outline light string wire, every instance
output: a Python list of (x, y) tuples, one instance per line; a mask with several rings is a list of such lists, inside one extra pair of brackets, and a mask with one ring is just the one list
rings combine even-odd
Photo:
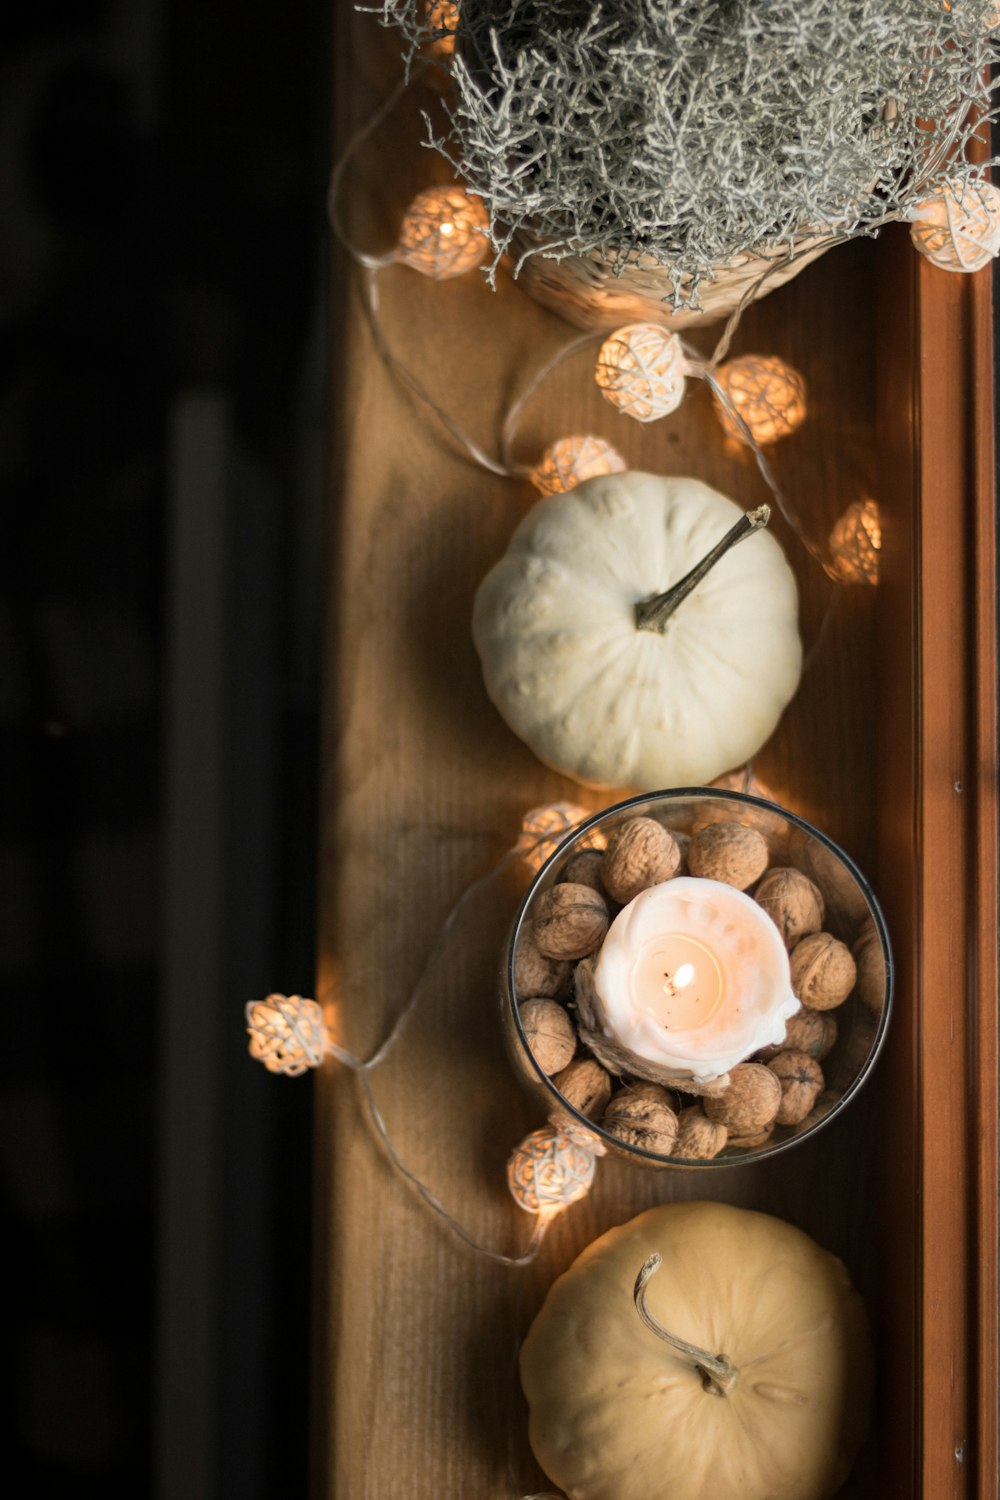
[(412, 987), (408, 998), (384, 1039), (366, 1060), (327, 1036), (324, 1050), (356, 1075), (370, 1122), (390, 1162), (401, 1177), (410, 1184), (429, 1208), (438, 1215), (457, 1238), (475, 1253), (495, 1263), (510, 1267), (524, 1267), (533, 1261), (552, 1221), (562, 1209), (538, 1213), (526, 1250), (518, 1256), (505, 1255), (477, 1242), (461, 1223), (450, 1213), (441, 1200), (406, 1163), (392, 1138), (371, 1087), (370, 1074), (388, 1059), (414, 1014), (426, 984), (443, 952), (456, 925), (473, 897), (497, 879), (513, 862), (521, 860), (541, 848), (554, 848), (553, 839), (561, 843), (581, 828), (582, 823), (573, 823), (555, 834), (549, 830), (529, 844), (521, 843), (506, 852), (495, 865), (467, 885), (447, 915)]
[[(571, 340), (550, 356), (532, 376), (507, 409), (501, 428), (499, 459), (494, 459), (464, 429), (393, 350), (381, 317), (378, 272), (399, 260), (395, 251), (376, 257), (354, 244), (344, 225), (339, 203), (347, 169), (356, 151), (389, 116), (413, 80), (404, 74), (384, 101), (350, 137), (332, 171), (328, 196), (328, 215), (331, 228), (344, 249), (363, 270), (364, 305), (377, 352), (385, 365), (414, 397), (427, 407), (456, 443), (477, 466), (498, 477), (514, 479), (530, 478), (534, 467), (515, 460), (514, 451), (518, 426), (527, 406), (550, 377), (578, 353), (607, 336), (599, 332), (587, 332)], [(681, 340), (689, 375), (703, 380), (749, 447), (762, 478), (787, 525), (810, 556), (829, 574), (822, 549), (808, 537), (776, 479), (767, 456), (715, 373), (727, 354), (747, 307), (758, 297), (770, 279), (783, 268), (784, 262), (776, 259), (745, 289), (709, 356), (704, 356)], [(830, 235), (823, 243), (824, 250), (849, 240), (848, 235)], [(826, 614), (819, 635), (825, 635)]]
[[(526, 407), (548, 379), (577, 354), (606, 335), (590, 331), (569, 341), (542, 364), (508, 408), (500, 432), (500, 461), (491, 458), (466, 432), (392, 349), (382, 323), (377, 279), (379, 271), (399, 260), (396, 251), (374, 256), (356, 245), (347, 231), (339, 207), (346, 172), (357, 150), (392, 113), (413, 79), (405, 74), (371, 116), (350, 135), (331, 173), (327, 207), (330, 226), (345, 251), (364, 272), (365, 307), (380, 358), (408, 390), (429, 409), (476, 465), (504, 479), (530, 477), (532, 468), (513, 459), (517, 429)], [(507, 1266), (525, 1266), (534, 1259), (552, 1215), (540, 1215), (525, 1254), (510, 1257), (478, 1244), (403, 1160), (374, 1098), (368, 1074), (387, 1059), (411, 1019), (426, 983), (468, 901), (525, 850), (510, 850), (495, 867), (468, 886), (447, 917), (405, 1004), (379, 1048), (365, 1061), (328, 1037), (326, 1051), (358, 1076), (369, 1119), (392, 1165), (462, 1242), (477, 1253)], [(689, 375), (703, 380), (751, 450), (760, 475), (789, 528), (814, 560), (826, 569), (821, 551), (807, 536), (776, 479), (767, 456), (715, 373), (730, 347), (746, 309), (783, 264), (776, 260), (746, 289), (707, 358), (680, 340)], [(811, 664), (827, 634), (838, 589), (837, 580), (831, 579), (831, 588), (816, 637), (806, 657), (804, 670)], [(829, 236), (828, 246), (845, 241), (849, 236)], [(550, 840), (550, 835), (538, 840), (533, 849)]]

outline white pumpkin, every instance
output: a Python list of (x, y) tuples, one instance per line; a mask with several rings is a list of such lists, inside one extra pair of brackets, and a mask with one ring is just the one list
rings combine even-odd
[(508, 724), (546, 764), (589, 785), (649, 789), (702, 784), (750, 758), (771, 734), (799, 682), (801, 663), (795, 580), (777, 541), (761, 529), (724, 554), (659, 629), (637, 627), (636, 607), (670, 590), (710, 553), (745, 512), (731, 501), (694, 478), (666, 478), (632, 471), (589, 479), (570, 492), (539, 501), (516, 530), (507, 552), (485, 578), (474, 601), (473, 632), (488, 694)]
[[(553, 1286), (522, 1347), (521, 1378), (530, 1409), (530, 1440), (539, 1464), (572, 1500), (828, 1500), (847, 1478), (869, 1424), (873, 1384), (872, 1358), (865, 1312), (841, 1262), (792, 1225), (769, 1216), (717, 1203), (683, 1203), (654, 1208), (594, 1242)], [(644, 1265), (646, 1285), (637, 1297), (637, 1277)], [(647, 1263), (657, 1254), (662, 1261), (653, 1275)]]

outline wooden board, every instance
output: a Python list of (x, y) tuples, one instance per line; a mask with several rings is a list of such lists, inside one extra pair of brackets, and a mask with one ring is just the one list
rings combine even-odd
[[(987, 1498), (996, 1481), (996, 955), (995, 672), (991, 334), (988, 282), (936, 273), (911, 252), (903, 234), (838, 249), (746, 315), (735, 351), (779, 353), (807, 376), (810, 420), (774, 453), (775, 468), (807, 532), (819, 542), (852, 499), (876, 496), (884, 512), (883, 580), (878, 589), (840, 590), (822, 636), (831, 585), (786, 529), (777, 528), (801, 582), (803, 637), (816, 648), (801, 689), (756, 768), (782, 801), (835, 837), (871, 877), (888, 914), (900, 968), (896, 1014), (877, 1076), (835, 1128), (768, 1165), (711, 1175), (711, 1195), (786, 1216), (845, 1258), (872, 1311), (881, 1355), (880, 1422), (846, 1494)], [(486, 698), (468, 630), (473, 594), (535, 492), (471, 467), (436, 420), (384, 368), (362, 308), (357, 270), (338, 254), (333, 272), (331, 544), (319, 994), (340, 1040), (366, 1054), (398, 1015), (453, 902), (504, 856), (527, 808), (565, 796), (595, 809), (610, 801), (547, 772), (507, 730)], [(514, 1370), (516, 1344), (552, 1279), (594, 1235), (651, 1203), (702, 1195), (701, 1179), (602, 1162), (593, 1195), (557, 1222), (532, 1268), (514, 1272), (470, 1255), (391, 1171), (364, 1122), (353, 1077), (332, 1065), (317, 1081), (315, 1492), (332, 1500), (507, 1500), (545, 1486), (528, 1453)], [(405, 1158), (479, 1241), (505, 1253), (523, 1246), (530, 1228), (505, 1192), (504, 1158), (536, 1120), (508, 1070), (500, 1044), (493, 975), (524, 871), (485, 881), (461, 913), (396, 1054), (373, 1078), (378, 1103)], [(385, 336), (475, 440), (492, 453), (508, 402), (574, 333), (502, 276), (494, 294), (476, 276), (438, 285), (395, 266), (379, 276)], [(516, 456), (531, 462), (553, 438), (582, 430), (607, 435), (637, 469), (697, 475), (750, 507), (767, 497), (747, 455), (725, 445), (705, 390), (696, 390), (672, 419), (642, 429), (613, 413), (593, 388), (591, 350), (564, 365), (528, 405)], [(358, 154), (348, 194), (352, 235), (371, 251), (389, 248), (408, 198), (443, 170), (419, 144), (418, 110), (434, 100), (415, 89)], [(340, 139), (364, 122), (391, 87), (391, 47), (368, 18), (342, 17)]]

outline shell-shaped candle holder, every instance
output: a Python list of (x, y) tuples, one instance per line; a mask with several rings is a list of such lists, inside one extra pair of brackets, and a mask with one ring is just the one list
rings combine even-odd
[[(891, 1007), (892, 958), (885, 922), (871, 888), (848, 856), (828, 837), (795, 814), (757, 796), (713, 788), (687, 788), (637, 796), (593, 816), (564, 839), (537, 872), (518, 910), (503, 957), (500, 981), (502, 1029), (514, 1070), (554, 1125), (582, 1127), (594, 1133), (608, 1151), (643, 1165), (690, 1170), (726, 1167), (775, 1157), (830, 1125), (849, 1104), (871, 1072), (885, 1036)], [(531, 1051), (517, 1007), (530, 996), (515, 991), (515, 964), (520, 944), (529, 940), (532, 918), (542, 895), (558, 883), (568, 862), (583, 849), (605, 844), (622, 822), (640, 816), (654, 819), (677, 837), (683, 851), (691, 835), (712, 822), (731, 821), (756, 829), (768, 843), (769, 868), (797, 868), (821, 890), (825, 904), (824, 930), (847, 945), (855, 959), (857, 978), (849, 997), (830, 1013), (837, 1019), (837, 1041), (822, 1059), (823, 1087), (805, 1118), (794, 1124), (776, 1124), (766, 1139), (749, 1144), (729, 1141), (718, 1155), (707, 1159), (659, 1152), (625, 1143), (563, 1096), (554, 1078), (546, 1074)], [(574, 1011), (572, 975), (555, 997)], [(698, 1103), (696, 1096), (680, 1093), (677, 1100), (682, 1107)], [(626, 1076), (614, 1084), (642, 1081)], [(581, 1045), (576, 1056), (588, 1055)]]

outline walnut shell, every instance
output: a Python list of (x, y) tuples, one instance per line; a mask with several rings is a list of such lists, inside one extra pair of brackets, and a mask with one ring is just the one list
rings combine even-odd
[(679, 1119), (671, 1106), (668, 1093), (657, 1084), (646, 1082), (630, 1086), (613, 1096), (604, 1114), (603, 1127), (624, 1144), (664, 1155), (671, 1154), (677, 1135)]
[(607, 906), (599, 894), (588, 886), (567, 882), (553, 886), (539, 897), (535, 907), (532, 930), (538, 947), (544, 955), (558, 959), (578, 959), (592, 953), (604, 938), (609, 922)]
[(726, 1125), (731, 1136), (742, 1136), (761, 1129), (775, 1119), (781, 1104), (782, 1093), (779, 1078), (766, 1066), (755, 1063), (743, 1063), (731, 1070), (729, 1087), (720, 1095), (705, 1098), (704, 1111), (712, 1122)]
[(555, 959), (544, 955), (538, 947), (530, 927), (526, 925), (519, 939), (514, 964), (514, 987), (516, 995), (526, 997), (555, 996), (567, 985), (572, 969), (571, 961)]
[(827, 1012), (817, 1012), (804, 1007), (787, 1022), (784, 1042), (777, 1045), (762, 1049), (758, 1056), (762, 1061), (769, 1061), (783, 1051), (803, 1051), (819, 1062), (828, 1055), (837, 1040), (838, 1028), (836, 1017)]
[(792, 988), (803, 1004), (816, 1011), (831, 1010), (842, 1004), (853, 990), (857, 975), (855, 961), (846, 945), (828, 933), (818, 932), (803, 937), (793, 949), (790, 962)]
[(820, 1095), (810, 1112), (801, 1123), (803, 1130), (812, 1128), (828, 1115), (838, 1103), (842, 1095), (835, 1090), (826, 1089)]
[(575, 1054), (577, 1043), (577, 1034), (569, 1013), (557, 1002), (549, 998), (538, 997), (527, 999), (519, 1005), (519, 1015), (528, 1045), (534, 1058), (544, 1073), (551, 1075), (565, 1069)]
[(711, 1159), (718, 1155), (728, 1142), (728, 1128), (709, 1119), (700, 1105), (693, 1105), (682, 1109), (678, 1117), (678, 1133), (673, 1152), (675, 1156), (688, 1159)]
[(736, 1135), (731, 1132), (727, 1143), (728, 1147), (746, 1149), (759, 1147), (767, 1142), (773, 1134), (777, 1122), (772, 1120), (759, 1129), (750, 1131), (740, 1135)]
[(862, 1002), (878, 1017), (884, 1008), (886, 996), (886, 968), (882, 945), (875, 927), (871, 923), (854, 944), (853, 955), (856, 963), (858, 992)]
[(867, 1063), (878, 1035), (879, 1023), (875, 1015), (866, 1009), (860, 1008), (851, 1019), (850, 1027), (845, 1027), (841, 1045), (838, 1049), (834, 1059), (836, 1065), (831, 1074), (831, 1084), (844, 1089), (857, 1078)]
[(763, 877), (753, 896), (776, 924), (788, 949), (792, 949), (803, 936), (819, 931), (822, 926), (824, 914), (824, 899), (818, 887), (797, 869), (785, 867), (771, 870)]
[(649, 818), (637, 816), (621, 824), (612, 836), (603, 857), (602, 876), (604, 887), (614, 900), (624, 905), (645, 889), (670, 879), (677, 871), (680, 861), (680, 850), (671, 833), (660, 824)]
[(601, 878), (603, 851), (599, 849), (590, 848), (581, 850), (572, 856), (561, 873), (559, 881), (586, 885), (604, 895), (604, 890)]
[(688, 867), (692, 875), (725, 883), (744, 891), (757, 880), (767, 868), (769, 855), (767, 843), (759, 832), (735, 822), (724, 821), (712, 824), (698, 832), (692, 839), (688, 851)]
[[(723, 821), (736, 821), (744, 826), (755, 828), (770, 839), (772, 843), (785, 835), (788, 824), (780, 812), (749, 804), (734, 805), (730, 800), (713, 798), (704, 800), (697, 805), (692, 824), (692, 831), (696, 832), (712, 823)], [(780, 797), (754, 774), (748, 772), (746, 766), (715, 778), (708, 785), (724, 792), (746, 793), (774, 804), (780, 803)]]
[(565, 1101), (582, 1114), (595, 1121), (601, 1117), (611, 1097), (612, 1089), (611, 1079), (603, 1067), (592, 1058), (582, 1057), (572, 1062), (555, 1076), (553, 1081)]
[(781, 1092), (781, 1102), (776, 1117), (776, 1123), (784, 1125), (797, 1125), (807, 1117), (824, 1088), (824, 1075), (819, 1063), (806, 1053), (799, 1051), (782, 1051), (767, 1066), (779, 1081)]

